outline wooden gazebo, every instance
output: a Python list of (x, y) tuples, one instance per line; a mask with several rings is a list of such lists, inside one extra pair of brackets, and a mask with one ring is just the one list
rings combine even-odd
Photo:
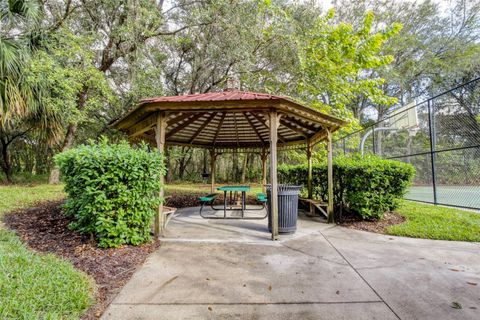
[[(164, 152), (165, 145), (189, 146), (209, 149), (211, 156), (211, 180), (213, 193), (215, 181), (215, 161), (217, 154), (237, 149), (258, 152), (262, 155), (262, 183), (266, 184), (266, 166), (269, 150), (270, 162), (270, 182), (272, 186), (272, 240), (278, 239), (277, 166), (277, 149), (290, 149), (305, 148), (308, 160), (308, 196), (312, 198), (312, 147), (322, 141), (327, 141), (328, 159), (328, 221), (333, 222), (333, 182), (332, 159), (332, 133), (346, 123), (341, 120), (295, 102), (289, 98), (261, 93), (247, 92), (235, 90), (224, 90), (226, 91), (178, 96), (168, 96), (141, 100), (139, 104), (110, 125), (114, 128), (126, 132), (130, 140), (142, 139), (155, 144), (160, 152)], [(160, 236), (164, 227), (162, 206), (155, 218), (155, 234)], [(159, 191), (163, 196), (163, 188)]]

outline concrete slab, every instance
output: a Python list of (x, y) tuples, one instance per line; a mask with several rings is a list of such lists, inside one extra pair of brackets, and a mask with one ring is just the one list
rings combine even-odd
[[(272, 242), (266, 226), (266, 220), (204, 220), (198, 216), (198, 207), (179, 211), (180, 215), (172, 220), (161, 246), (134, 275), (105, 312), (102, 319), (403, 319), (480, 319), (480, 244), (412, 239), (387, 236), (347, 229), (322, 223), (322, 218), (310, 219), (301, 215), (298, 233), (281, 237), (280, 241)], [(453, 309), (453, 302), (460, 303), (461, 309)]]
[[(258, 303), (262, 304), (279, 303), (321, 303), (344, 302), (364, 302), (381, 301), (378, 297), (358, 275), (333, 251), (326, 252), (323, 260), (282, 246), (278, 247), (232, 243), (228, 244), (182, 243), (167, 243), (158, 251), (152, 255), (141, 269), (137, 272), (115, 300), (116, 303), (191, 304), (201, 304), (230, 303), (241, 304)], [(319, 239), (319, 245), (328, 245)]]
[[(480, 248), (478, 243), (471, 243), (413, 239), (380, 235), (341, 228), (335, 228), (324, 232), (327, 239), (392, 308), (403, 319), (480, 319)], [(461, 309), (454, 308), (454, 303), (460, 303)]]
[(353, 319), (360, 320), (370, 320), (374, 319), (385, 320), (397, 319), (383, 303), (373, 303), (329, 304), (291, 304), (285, 305), (280, 304), (254, 305), (249, 304), (217, 305), (142, 305), (138, 304), (134, 305), (123, 305), (115, 304), (111, 306), (105, 314), (104, 318), (120, 320), (145, 319), (145, 320), (170, 319), (186, 319), (190, 320), (205, 319), (219, 319), (224, 320), (231, 319), (254, 320), (266, 319), (285, 320), (299, 319), (304, 320), (349, 320)]
[[(250, 243), (262, 243), (270, 245), (275, 245), (270, 241), (271, 236), (268, 230), (268, 223), (267, 219), (257, 220), (234, 220), (204, 219), (199, 215), (200, 207), (192, 207), (183, 209), (177, 211), (175, 218), (169, 224), (163, 238), (165, 242), (173, 241), (176, 242), (182, 241), (193, 242), (227, 242)], [(311, 222), (321, 222), (326, 220), (320, 217), (308, 218), (301, 211), (297, 232), (291, 235), (280, 235), (280, 241), (297, 238), (319, 231), (319, 226), (327, 228), (332, 226), (324, 224), (316, 224)], [(254, 217), (260, 217), (265, 215), (265, 211), (255, 211), (246, 211), (245, 216)], [(208, 208), (203, 212), (207, 215), (223, 216), (223, 211), (214, 211)]]

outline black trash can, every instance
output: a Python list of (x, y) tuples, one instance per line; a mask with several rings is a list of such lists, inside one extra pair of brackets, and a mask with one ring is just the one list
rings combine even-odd
[[(278, 185), (278, 223), (279, 233), (286, 234), (295, 232), (297, 228), (298, 208), (298, 197), (302, 186), (282, 185)], [(268, 211), (268, 228), (271, 233), (271, 224), (272, 220), (271, 215), (271, 185), (267, 185)]]

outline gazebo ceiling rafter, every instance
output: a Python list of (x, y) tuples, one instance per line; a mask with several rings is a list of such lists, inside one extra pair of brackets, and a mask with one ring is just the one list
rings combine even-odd
[(189, 142), (190, 144), (194, 142), (195, 140), (206, 126), (211, 122), (214, 117), (216, 117), (217, 113), (218, 112), (212, 112), (209, 117), (203, 123), (193, 135), (190, 140)]
[(215, 135), (213, 141), (212, 146), (215, 147), (216, 141), (221, 130), (222, 126), (223, 123), (226, 116), (226, 112), (223, 112), (220, 120), (217, 127)]
[(200, 113), (198, 114), (193, 114), (183, 123), (177, 123), (177, 126), (171, 130), (167, 132), (166, 137), (166, 139), (170, 138), (172, 136), (176, 133), (186, 128), (186, 127), (194, 122), (203, 116), (206, 113)]
[(280, 119), (280, 123), (291, 130), (307, 138), (308, 136), (308, 132), (305, 132), (305, 130), (301, 128), (291, 124), (283, 119)]
[(284, 115), (283, 119), (282, 117), (282, 121), (291, 123), (291, 124), (299, 126), (300, 128), (304, 128), (309, 131), (313, 133), (317, 132), (318, 131), (318, 127), (315, 127), (315, 125), (311, 125), (305, 122), (303, 122), (292, 117), (287, 115)]
[(246, 120), (247, 120), (251, 127), (254, 131), (261, 142), (263, 146), (264, 144), (265, 146), (265, 140), (262, 136), (257, 128), (249, 117), (247, 113), (248, 112), (243, 112), (244, 115)]
[(179, 122), (184, 120), (191, 116), (191, 114), (187, 113), (179, 113), (179, 116), (175, 117), (169, 121), (167, 121), (167, 125), (170, 126), (171, 126), (178, 123)]

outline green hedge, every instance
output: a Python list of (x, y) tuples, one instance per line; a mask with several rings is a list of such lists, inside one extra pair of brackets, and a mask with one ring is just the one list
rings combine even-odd
[(62, 178), (65, 183), (65, 190), (68, 196), (65, 206), (65, 214), (75, 217), (70, 227), (86, 234), (92, 234), (97, 238), (100, 247), (117, 247), (124, 244), (131, 244), (136, 245), (150, 240), (150, 231), (151, 221), (161, 200), (159, 196), (160, 178), (165, 172), (163, 157), (158, 152), (150, 151), (146, 145), (142, 145), (136, 148), (131, 147), (126, 141), (118, 144), (109, 144), (105, 139), (96, 145), (92, 143), (61, 153), (55, 157), (55, 162), (60, 168)]
[[(415, 171), (412, 165), (396, 161), (383, 159), (373, 156), (336, 157), (333, 164), (334, 180), (334, 202), (357, 213), (364, 219), (379, 219), (386, 211), (395, 209), (398, 204), (398, 200), (403, 197), (414, 176)], [(279, 182), (287, 184), (300, 184), (307, 185), (307, 165), (298, 166), (278, 166)], [(313, 196), (318, 199), (327, 200), (327, 164), (313, 166)]]

